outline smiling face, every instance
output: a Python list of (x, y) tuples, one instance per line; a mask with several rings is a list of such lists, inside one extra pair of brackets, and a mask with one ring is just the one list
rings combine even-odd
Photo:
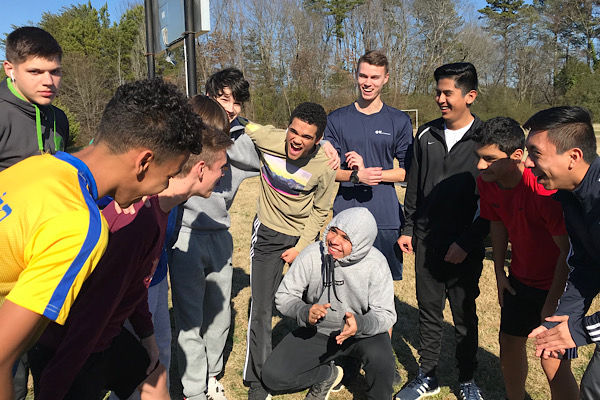
[(227, 113), (230, 123), (236, 118), (238, 117), (241, 111), (241, 105), (243, 104), (235, 99), (230, 88), (225, 86), (221, 94), (214, 99), (224, 108)]
[(122, 208), (126, 208), (142, 199), (142, 197), (156, 194), (161, 192), (168, 187), (170, 178), (176, 175), (180, 172), (183, 165), (187, 160), (189, 153), (173, 157), (159, 164), (153, 160), (145, 161), (143, 167), (143, 171), (137, 174), (137, 178), (134, 184), (129, 181), (122, 184), (122, 188), (116, 190), (113, 196), (115, 200)]
[[(435, 100), (442, 113), (442, 117), (449, 128), (451, 126), (455, 123), (470, 117), (470, 113), (469, 106), (474, 102), (477, 93), (474, 89), (463, 95), (461, 89), (457, 88), (453, 79), (449, 78), (440, 78), (437, 83)], [(456, 129), (462, 127), (460, 126), (451, 129)]]
[(537, 180), (546, 190), (563, 189), (572, 189), (571, 175), (570, 172), (572, 160), (568, 151), (558, 155), (556, 146), (548, 140), (548, 131), (531, 131), (526, 140), (526, 144), (528, 152), (528, 156), (525, 162), (525, 166), (531, 169)]
[(360, 92), (360, 97), (364, 100), (370, 102), (380, 97), (383, 86), (387, 83), (389, 77), (389, 73), (386, 73), (385, 66), (377, 66), (369, 64), (366, 62), (360, 62), (356, 75), (357, 80)]
[(326, 236), (326, 244), (328, 249), (328, 253), (335, 259), (341, 259), (346, 257), (350, 255), (352, 250), (352, 245), (350, 240), (346, 233), (336, 227), (332, 227), (329, 231)]
[(516, 150), (511, 156), (500, 150), (497, 145), (492, 144), (490, 145), (478, 145), (475, 152), (479, 159), (477, 167), (481, 172), (480, 175), (485, 182), (495, 182), (503, 180), (512, 173), (516, 173), (518, 169), (516, 166), (520, 163), (523, 153), (521, 149)]
[(286, 149), (287, 157), (293, 160), (306, 157), (312, 152), (314, 148), (319, 142), (320, 138), (317, 139), (317, 126), (304, 122), (298, 118), (294, 118), (287, 129), (286, 142)]
[(28, 59), (21, 63), (12, 63), (8, 61), (4, 61), (4, 69), (8, 77), (13, 79), (13, 85), (19, 94), (21, 94), (28, 102), (40, 105), (49, 105), (57, 95), (60, 85), (62, 77), (61, 63), (58, 57), (54, 57), (49, 59), (34, 57)]
[(202, 197), (208, 198), (210, 196), (216, 185), (219, 182), (220, 178), (224, 176), (224, 172), (227, 167), (227, 155), (225, 149), (219, 153), (212, 165), (204, 165), (202, 172), (203, 172), (202, 179), (202, 184), (203, 188), (198, 195)]

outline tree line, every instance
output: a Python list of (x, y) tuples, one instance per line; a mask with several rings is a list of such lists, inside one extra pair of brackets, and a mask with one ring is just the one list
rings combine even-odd
[[(196, 44), (198, 83), (199, 91), (210, 74), (224, 67), (235, 66), (242, 70), (251, 84), (251, 98), (244, 111), (245, 115), (258, 122), (284, 126), (292, 109), (303, 100), (319, 102), (329, 111), (353, 101), (357, 95), (354, 77), (355, 62), (366, 50), (379, 49), (386, 53), (390, 62), (390, 79), (383, 94), (386, 103), (401, 109), (418, 108), (420, 123), (438, 117), (439, 112), (432, 98), (435, 90), (433, 70), (443, 63), (469, 61), (477, 67), (480, 83), (479, 96), (472, 108), (483, 119), (499, 115), (511, 116), (521, 122), (539, 109), (565, 104), (586, 106), (600, 120), (600, 100), (599, 58), (594, 48), (600, 35), (600, 0), (535, 0), (530, 5), (521, 0), (488, 0), (484, 8), (477, 10), (469, 0), (210, 0), (212, 32), (199, 37)], [(147, 76), (144, 6), (133, 1), (117, 21), (111, 22), (107, 6), (96, 9), (89, 2), (62, 8), (58, 13), (43, 13), (38, 25), (51, 33), (63, 47), (63, 82), (57, 105), (67, 111), (72, 127), (72, 137), (77, 144), (86, 144), (92, 136), (104, 106), (119, 84)], [(176, 66), (157, 57), (157, 74), (185, 89), (185, 75), (182, 48), (174, 50)]]

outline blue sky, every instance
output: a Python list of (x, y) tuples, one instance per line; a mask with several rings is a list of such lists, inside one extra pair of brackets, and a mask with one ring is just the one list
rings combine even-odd
[[(12, 25), (21, 26), (32, 24), (35, 25), (41, 20), (41, 17), (44, 12), (58, 13), (63, 7), (67, 7), (73, 4), (87, 3), (87, 0), (15, 0), (11, 1), (3, 1), (2, 10), (0, 13), (0, 34), (3, 38), (12, 31)], [(136, 1), (120, 0), (91, 0), (92, 6), (98, 9), (107, 3), (111, 22), (118, 21), (123, 11), (127, 9), (127, 4), (140, 2), (141, 0)], [(0, 49), (0, 59), (4, 59), (4, 51)]]
[[(31, 23), (35, 25), (40, 21), (41, 17), (44, 12), (58, 13), (63, 7), (67, 7), (72, 4), (87, 3), (87, 0), (20, 0), (14, 0), (12, 1), (4, 1), (2, 5), (2, 10), (0, 13), (0, 34), (3, 38), (5, 34), (12, 32), (12, 25), (23, 26)], [(95, 8), (99, 8), (107, 3), (111, 22), (117, 21), (124, 10), (127, 9), (127, 4), (141, 2), (142, 0), (133, 1), (131, 0), (92, 0), (91, 3)], [(475, 14), (477, 9), (483, 8), (487, 2), (484, 0), (466, 0), (471, 3)], [(4, 59), (4, 51), (0, 49), (0, 59)]]

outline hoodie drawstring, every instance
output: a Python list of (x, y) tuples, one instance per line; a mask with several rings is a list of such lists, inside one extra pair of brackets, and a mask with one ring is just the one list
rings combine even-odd
[[(328, 303), (331, 303), (331, 298), (330, 296), (331, 288), (333, 285), (333, 290), (334, 296), (337, 300), (337, 301), (341, 303), (341, 300), (338, 298), (336, 290), (335, 271), (334, 259), (329, 253), (325, 257), (325, 270), (323, 276), (323, 286), (327, 288), (328, 292), (327, 295), (328, 299)], [(336, 311), (332, 307), (331, 310)]]

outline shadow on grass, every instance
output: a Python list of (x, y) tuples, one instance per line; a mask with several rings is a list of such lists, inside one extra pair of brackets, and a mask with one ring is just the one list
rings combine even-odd
[[(395, 303), (398, 319), (393, 329), (392, 346), (401, 368), (407, 371), (409, 382), (415, 377), (419, 366), (413, 354), (412, 348), (418, 348), (419, 339), (418, 328), (418, 309), (401, 301), (396, 296)], [(504, 399), (504, 386), (498, 357), (480, 347), (477, 354), (479, 363), (475, 378), (486, 399)], [(443, 327), (442, 350), (437, 371), (439, 381), (441, 386), (449, 386), (451, 391), (458, 397), (458, 375), (454, 355), (455, 351), (454, 328), (452, 324), (444, 322)], [(294, 320), (290, 318), (283, 318), (273, 329), (273, 344), (274, 348), (288, 333), (294, 330), (297, 326)], [(366, 382), (363, 375), (361, 373), (345, 387), (356, 399), (365, 399)], [(404, 386), (407, 382), (403, 382), (397, 389)]]

